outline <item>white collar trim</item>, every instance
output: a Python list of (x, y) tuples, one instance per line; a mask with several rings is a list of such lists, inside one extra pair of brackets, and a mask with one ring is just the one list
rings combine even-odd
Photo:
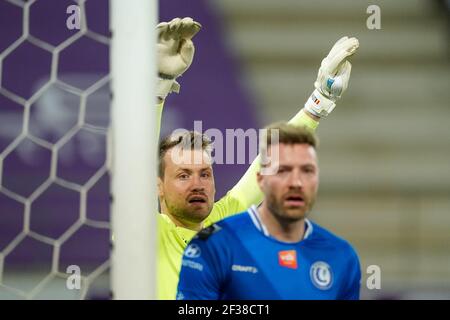
[[(262, 232), (266, 236), (270, 236), (266, 226), (263, 223), (259, 215), (258, 208), (254, 205), (252, 205), (248, 210), (248, 212), (250, 216), (252, 221), (257, 229)], [(306, 239), (312, 234), (313, 230), (313, 226), (312, 224), (309, 220), (305, 218), (306, 228), (302, 241)]]

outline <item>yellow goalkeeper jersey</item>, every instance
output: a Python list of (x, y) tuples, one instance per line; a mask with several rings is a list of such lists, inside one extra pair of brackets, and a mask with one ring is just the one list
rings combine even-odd
[[(175, 299), (181, 266), (182, 255), (188, 243), (195, 235), (196, 231), (176, 226), (168, 216), (164, 214), (158, 214), (157, 280), (157, 295), (158, 299), (171, 300)], [(214, 204), (211, 212), (204, 222), (204, 228), (218, 221), (235, 214), (244, 211), (253, 204), (259, 205), (262, 201), (263, 195), (257, 183), (256, 174), (259, 170), (260, 166), (259, 155), (253, 162), (244, 175), (234, 187), (222, 198)], [(303, 125), (315, 130), (319, 124), (301, 111), (288, 122), (299, 126)], [(157, 111), (162, 111), (162, 104), (159, 110)]]
[[(196, 231), (176, 226), (167, 215), (158, 214), (158, 260), (157, 265), (158, 275), (157, 279), (158, 299), (175, 299), (176, 292), (181, 266), (181, 261), (183, 252), (187, 244), (195, 235)], [(212, 211), (208, 217), (204, 222), (204, 226), (206, 227), (222, 219), (235, 213), (241, 212), (248, 209), (236, 199), (229, 195), (227, 195), (214, 204)]]

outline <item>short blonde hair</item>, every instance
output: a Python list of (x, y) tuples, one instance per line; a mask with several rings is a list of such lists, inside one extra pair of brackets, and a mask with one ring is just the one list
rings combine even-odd
[(165, 137), (159, 144), (159, 158), (158, 173), (159, 177), (164, 178), (165, 164), (164, 157), (167, 152), (174, 147), (179, 146), (184, 149), (193, 150), (205, 150), (210, 156), (212, 151), (212, 142), (210, 138), (206, 135), (195, 131), (182, 131), (184, 132), (175, 133)]
[[(267, 155), (267, 150), (271, 145), (280, 144), (307, 144), (311, 146), (315, 149), (317, 149), (319, 142), (317, 137), (311, 129), (305, 126), (297, 126), (284, 122), (277, 122), (270, 125), (266, 127), (266, 133), (260, 142), (261, 163), (266, 163), (265, 159), (261, 158)], [(275, 139), (276, 141), (271, 140)]]

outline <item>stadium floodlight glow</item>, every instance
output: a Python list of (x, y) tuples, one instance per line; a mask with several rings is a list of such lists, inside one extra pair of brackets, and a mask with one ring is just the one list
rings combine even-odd
[(112, 174), (112, 232), (114, 236), (112, 255), (112, 287), (114, 299), (154, 299), (156, 278), (156, 218), (153, 213), (157, 211), (156, 200), (156, 147), (155, 94), (156, 78), (155, 49), (156, 37), (155, 26), (157, 22), (157, 1), (133, 0), (132, 2), (120, 0), (111, 0), (111, 28), (112, 32), (111, 59), (112, 90), (113, 94), (112, 105)]

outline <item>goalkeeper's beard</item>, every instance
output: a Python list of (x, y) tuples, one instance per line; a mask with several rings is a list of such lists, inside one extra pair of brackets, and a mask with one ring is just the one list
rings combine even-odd
[(209, 215), (212, 210), (213, 204), (208, 201), (205, 207), (197, 209), (193, 208), (189, 208), (189, 203), (186, 199), (186, 205), (182, 206), (169, 203), (166, 198), (164, 199), (165, 205), (169, 213), (178, 220), (182, 222), (195, 223), (195, 224), (203, 222)]

